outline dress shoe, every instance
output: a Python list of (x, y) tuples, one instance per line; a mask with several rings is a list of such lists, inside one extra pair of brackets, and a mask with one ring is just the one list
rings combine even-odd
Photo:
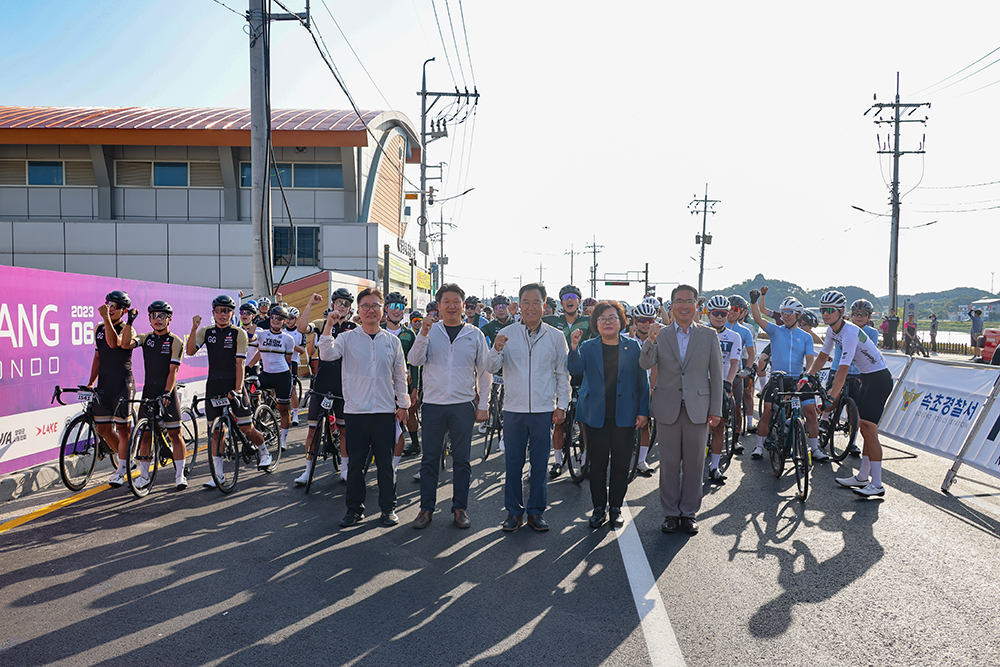
[(402, 454), (403, 456), (418, 455), (422, 452), (419, 445), (413, 445), (412, 443), (404, 447)]
[(524, 517), (511, 514), (507, 518), (502, 525), (502, 530), (505, 532), (514, 532), (524, 524)]
[(471, 525), (471, 521), (466, 510), (464, 509), (459, 509), (454, 511), (454, 521), (456, 526), (461, 529), (468, 529)]
[(529, 515), (527, 518), (527, 525), (536, 531), (541, 532), (549, 531), (549, 526), (540, 513), (536, 515)]
[(681, 529), (685, 532), (691, 534), (697, 534), (699, 530), (698, 522), (692, 517), (681, 517)]
[(624, 520), (622, 516), (621, 509), (617, 507), (611, 507), (609, 510), (609, 522), (613, 528), (621, 528), (624, 524)]
[(723, 484), (727, 477), (717, 468), (710, 468), (709, 470), (708, 477), (709, 481), (718, 484)]
[(666, 517), (664, 521), (661, 526), (662, 532), (667, 533), (672, 533), (676, 532), (679, 526), (679, 517), (674, 517)]
[(356, 524), (360, 522), (362, 515), (358, 513), (350, 512), (344, 516), (339, 523), (340, 527), (348, 527)]
[(647, 477), (652, 476), (654, 470), (647, 462), (643, 461), (637, 464), (636, 470), (637, 474)]
[(606, 522), (606, 516), (604, 508), (594, 508), (591, 516), (589, 519), (589, 526), (593, 529), (599, 528)]
[(383, 524), (384, 525), (389, 527), (397, 525), (399, 522), (399, 518), (397, 514), (393, 511), (387, 512), (382, 512), (380, 518)]
[(412, 526), (416, 529), (424, 529), (432, 520), (432, 511), (428, 510), (421, 510), (413, 522)]

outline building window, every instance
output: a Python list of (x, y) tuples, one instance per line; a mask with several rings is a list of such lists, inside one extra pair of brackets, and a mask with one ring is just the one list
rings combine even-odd
[[(319, 227), (274, 227), (273, 240), (274, 266), (319, 266)], [(296, 241), (293, 254), (293, 231)]]
[(61, 161), (28, 161), (28, 185), (60, 186), (63, 185), (63, 165)]
[(156, 187), (188, 187), (188, 164), (185, 162), (153, 162), (153, 185)]
[(321, 164), (299, 163), (294, 166), (294, 187), (299, 188), (310, 188), (343, 189), (342, 165), (338, 164)]
[[(271, 188), (278, 188), (280, 179), (280, 185), (284, 187), (292, 187), (292, 165), (289, 163), (278, 163), (271, 166)], [(252, 187), (252, 165), (248, 162), (241, 162), (240, 167), (240, 187), (247, 188)]]

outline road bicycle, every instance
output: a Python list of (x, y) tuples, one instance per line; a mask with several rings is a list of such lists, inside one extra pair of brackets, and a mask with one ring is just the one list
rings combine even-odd
[(83, 412), (71, 419), (62, 436), (60, 443), (59, 459), (60, 475), (66, 487), (70, 490), (76, 492), (84, 488), (93, 474), (97, 461), (109, 460), (113, 468), (118, 468), (118, 456), (98, 433), (94, 422), (93, 405), (101, 391), (82, 385), (74, 389), (62, 388), (56, 385), (51, 402), (66, 405), (60, 396), (64, 393), (76, 393), (78, 402), (84, 406)]
[[(807, 391), (789, 390), (783, 389), (792, 378), (783, 372), (778, 371), (772, 374), (768, 384), (776, 400), (776, 404), (772, 406), (771, 419), (768, 436), (765, 442), (773, 474), (777, 477), (783, 476), (785, 460), (791, 457), (796, 479), (797, 495), (803, 501), (807, 499), (809, 488), (809, 470), (811, 466), (811, 455), (806, 437), (805, 424), (801, 406), (802, 397), (811, 398), (818, 393), (823, 394), (823, 388), (815, 376), (807, 376)], [(767, 387), (764, 393), (768, 393)]]
[[(218, 396), (206, 399), (212, 406), (222, 410), (222, 414), (215, 419), (209, 429), (209, 466), (212, 477), (218, 489), (225, 494), (231, 493), (235, 488), (242, 463), (249, 464), (259, 467), (261, 455), (259, 450), (240, 429), (232, 412), (235, 399), (231, 396)], [(280, 458), (281, 451), (279, 445), (279, 421), (276, 413), (266, 402), (257, 406), (252, 418), (252, 424), (263, 436), (273, 461), (265, 470), (268, 474), (275, 469)], [(215, 466), (215, 458), (220, 459), (221, 465)]]
[[(638, 473), (639, 453), (640, 453), (643, 427), (635, 430), (635, 436), (630, 456), (628, 482), (630, 483), (634, 480)], [(651, 449), (656, 437), (656, 420), (650, 415), (648, 419), (649, 439), (649, 446)]]
[[(160, 396), (129, 401), (129, 403), (140, 405), (145, 416), (138, 421), (131, 434), (127, 452), (126, 469), (132, 472), (126, 476), (130, 490), (138, 498), (145, 497), (151, 490), (159, 467), (167, 467), (173, 462), (172, 447), (163, 418), (165, 408)], [(137, 485), (141, 476), (134, 473), (141, 468), (143, 463), (147, 463), (146, 484), (142, 486)], [(192, 454), (191, 464), (193, 465), (197, 450), (196, 446)]]
[[(834, 404), (828, 419), (819, 421), (819, 436), (818, 445), (836, 462), (840, 462), (852, 451), (856, 452), (855, 443), (859, 428), (859, 411), (856, 403), (850, 394), (856, 394), (856, 387), (860, 384), (860, 379), (855, 377), (848, 377), (838, 399)], [(824, 388), (823, 395), (826, 403), (829, 397)]]
[(340, 447), (340, 431), (336, 424), (335, 417), (332, 413), (333, 404), (336, 397), (331, 393), (324, 394), (310, 389), (308, 394), (320, 397), (320, 410), (312, 438), (308, 446), (307, 455), (312, 457), (313, 464), (310, 468), (307, 482), (305, 486), (305, 493), (309, 493), (317, 465), (321, 456), (324, 460), (329, 457), (333, 459), (334, 470), (339, 472), (341, 466)]
[(563, 423), (563, 456), (572, 480), (579, 485), (587, 476), (586, 453), (586, 446), (583, 439), (582, 426), (575, 417), (578, 400), (578, 388), (573, 386), (570, 401), (565, 414), (565, 419)]
[(503, 408), (505, 393), (505, 389), (502, 376), (494, 375), (492, 384), (488, 415), (485, 425), (485, 433), (483, 462), (485, 462), (491, 453), (494, 440), (500, 441), (503, 436)]

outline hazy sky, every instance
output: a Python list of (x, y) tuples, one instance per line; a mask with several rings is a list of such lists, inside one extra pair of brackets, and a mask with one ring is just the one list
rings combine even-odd
[[(473, 292), (516, 291), (519, 281), (539, 278), (554, 290), (569, 280), (571, 244), (578, 253), (594, 239), (605, 248), (598, 256), (599, 296), (637, 301), (642, 287), (604, 288), (604, 274), (642, 270), (649, 261), (652, 281), (697, 283), (698, 217), (687, 206), (708, 189), (717, 213), (709, 216), (705, 292), (763, 273), (811, 288), (854, 283), (882, 296), (888, 292), (889, 219), (852, 210), (851, 206), (888, 214), (892, 159), (875, 153), (892, 126), (876, 127), (865, 113), (874, 100), (891, 103), (900, 71), (902, 102), (932, 102), (915, 113), (929, 122), (903, 124), (901, 149), (917, 150), (926, 133), (925, 154), (901, 158), (903, 207), (898, 280), (901, 295), (968, 285), (990, 290), (1000, 232), (1000, 131), (995, 124), (1000, 100), (1000, 49), (1000, 5), (996, 1), (883, 3), (723, 2), (496, 2), (446, 0), (325, 1), (379, 89), (373, 86), (320, 0), (312, 1), (314, 20), (360, 108), (403, 111), (419, 129), (420, 64), (429, 57), (428, 87), (440, 90), (476, 85), (482, 97), (475, 119), (428, 147), (428, 163), (447, 162), (445, 196), (474, 189), (473, 193), (430, 210), (459, 226), (446, 235), (447, 275)], [(250, 100), (246, 21), (212, 0), (60, 1), (0, 0), (5, 22), (0, 103), (14, 105), (247, 107)], [(272, 107), (347, 108), (348, 104), (301, 25), (285, 22), (272, 26)], [(592, 255), (575, 257), (574, 280), (587, 294)], [(434, 19), (436, 5), (451, 69)], [(247, 4), (224, 0), (242, 14)], [(305, 0), (285, 4), (301, 11)], [(416, 243), (415, 223), (406, 235)]]

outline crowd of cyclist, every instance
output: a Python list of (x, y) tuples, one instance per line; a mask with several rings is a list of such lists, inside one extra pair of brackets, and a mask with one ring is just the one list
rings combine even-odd
[[(334, 340), (363, 325), (364, 317), (381, 317), (380, 329), (398, 340), (405, 364), (405, 393), (395, 398), (397, 431), (391, 461), (393, 476), (402, 456), (421, 454), (421, 399), (446, 393), (442, 388), (424, 386), (420, 364), (409, 364), (416, 342), (421, 360), (428, 359), (428, 335), (440, 321), (444, 344), (456, 345), (463, 330), (446, 324), (457, 322), (470, 330), (476, 343), (475, 372), (480, 374), (486, 351), (498, 352), (522, 319), (518, 299), (499, 294), (485, 303), (453, 286), (435, 297), (464, 312), (442, 314), (438, 300), (408, 312), (408, 298), (399, 292), (364, 291), (369, 303), (355, 313), (355, 294), (340, 287), (328, 299), (314, 294), (302, 311), (266, 297), (240, 303), (225, 294), (212, 300), (212, 322), (202, 327), (202, 316), (194, 316), (186, 343), (170, 329), (174, 309), (166, 301), (156, 300), (146, 306), (150, 332), (141, 334), (132, 327), (139, 314), (128, 294), (118, 289), (109, 293), (99, 311), (103, 321), (95, 331), (96, 348), (88, 386), (97, 389), (94, 417), (99, 433), (118, 455), (119, 464), (108, 484), (120, 487), (132, 472), (125, 469), (130, 423), (127, 401), (134, 392), (131, 351), (142, 347), (145, 376), (142, 398), (160, 398), (166, 411), (164, 421), (173, 447), (176, 489), (186, 489), (185, 447), (180, 434), (181, 412), (175, 385), (183, 351), (192, 356), (204, 346), (209, 361), (205, 396), (230, 396), (237, 425), (260, 452), (259, 468), (270, 471), (272, 447), (287, 448), (288, 429), (300, 423), (300, 411), (307, 410), (308, 443), (318, 425), (321, 396), (336, 395), (332, 410), (340, 433), (341, 477), (347, 483), (355, 459), (349, 456), (344, 383), (357, 381), (343, 373), (344, 358), (320, 353), (334, 348)], [(813, 331), (820, 320), (793, 297), (786, 297), (774, 312), (765, 307), (766, 286), (745, 295), (699, 297), (697, 321), (717, 332), (723, 356), (724, 389), (739, 414), (734, 422), (757, 436), (751, 458), (763, 456), (776, 387), (772, 382), (755, 425), (753, 407), (768, 372), (785, 374), (778, 391), (804, 386), (801, 378), (816, 374), (831, 361), (827, 387), (833, 399), (848, 391), (858, 405), (864, 449), (857, 475), (835, 480), (863, 496), (884, 496), (877, 426), (893, 383), (877, 345), (878, 332), (871, 324), (873, 304), (861, 298), (848, 305), (844, 294), (831, 290), (821, 297), (819, 311), (827, 330), (824, 340)], [(580, 342), (600, 335), (589, 315), (609, 304), (585, 297), (575, 285), (565, 285), (554, 300), (538, 285), (544, 311), (541, 321), (565, 336), (563, 355)], [(634, 307), (609, 301), (627, 317), (619, 335), (642, 346), (650, 340), (650, 329), (672, 324), (671, 304), (648, 294)], [(244, 379), (256, 375), (260, 388), (273, 390), (281, 422), (278, 440), (269, 442), (254, 426), (246, 403)], [(817, 444), (820, 421), (830, 418), (831, 403), (818, 405), (815, 396), (801, 400), (813, 463), (829, 459)], [(552, 457), (546, 474), (557, 479), (565, 470), (563, 421), (551, 418)], [(638, 420), (640, 447), (636, 472), (649, 476), (654, 470), (646, 460), (652, 443), (650, 422)], [(721, 438), (715, 436), (709, 456), (708, 481), (723, 484)], [(497, 400), (496, 393), (476, 384), (473, 389), (476, 421), (483, 423), (489, 400)], [(293, 378), (311, 377), (307, 406), (299, 405)], [(305, 485), (316, 462), (310, 454), (294, 484)], [(569, 376), (564, 356), (561, 362), (573, 390), (580, 389), (583, 374)], [(455, 521), (461, 528), (470, 525), (465, 507), (457, 507)], [(136, 486), (147, 484), (148, 462), (140, 462)], [(383, 507), (383, 521), (390, 526), (398, 521), (392, 509)], [(221, 411), (209, 401), (205, 408), (209, 424)], [(656, 390), (656, 368), (647, 372), (649, 392)], [(212, 449), (209, 463), (221, 471), (219, 453)], [(539, 531), (548, 528), (538, 512), (532, 527)], [(361, 520), (356, 505), (346, 519)], [(300, 371), (298, 361), (305, 356), (310, 367)], [(321, 317), (314, 312), (321, 303), (328, 306)], [(453, 305), (457, 293), (465, 300)], [(765, 336), (767, 346), (757, 349)], [(429, 523), (431, 508), (422, 523)], [(366, 329), (373, 342), (377, 335)]]

